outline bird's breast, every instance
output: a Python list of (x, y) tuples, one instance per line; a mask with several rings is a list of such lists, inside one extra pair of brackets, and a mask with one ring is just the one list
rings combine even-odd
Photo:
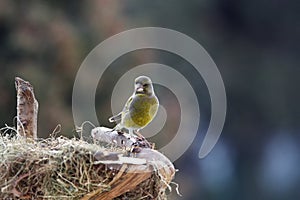
[(158, 109), (158, 101), (156, 97), (154, 96), (148, 97), (150, 96), (142, 95), (137, 95), (133, 100), (129, 108), (130, 113), (131, 123), (133, 123), (134, 124), (130, 126), (135, 126), (141, 128), (145, 126), (150, 123), (156, 114)]

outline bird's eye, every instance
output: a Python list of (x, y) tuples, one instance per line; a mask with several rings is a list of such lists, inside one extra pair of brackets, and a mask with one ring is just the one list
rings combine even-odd
[(146, 83), (147, 84), (143, 84), (143, 87), (148, 87), (150, 85)]

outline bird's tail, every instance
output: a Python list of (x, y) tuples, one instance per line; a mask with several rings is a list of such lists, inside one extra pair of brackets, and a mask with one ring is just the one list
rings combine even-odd
[(113, 123), (111, 122), (117, 122), (121, 121), (121, 113), (120, 113), (116, 115), (111, 117), (109, 119), (108, 118), (109, 122)]

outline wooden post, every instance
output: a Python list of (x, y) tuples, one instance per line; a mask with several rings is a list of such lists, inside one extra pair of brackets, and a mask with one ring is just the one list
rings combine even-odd
[(22, 136), (35, 139), (37, 138), (37, 124), (38, 106), (38, 102), (35, 97), (32, 85), (28, 82), (16, 76), (15, 81), (15, 85), (17, 93), (17, 132)]

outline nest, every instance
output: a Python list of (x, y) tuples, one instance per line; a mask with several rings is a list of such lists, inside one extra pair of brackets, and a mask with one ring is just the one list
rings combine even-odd
[(136, 155), (122, 149), (110, 148), (105, 148), (95, 144), (91, 144), (79, 139), (70, 139), (63, 137), (51, 138), (44, 140), (35, 141), (23, 138), (8, 139), (7, 137), (0, 137), (0, 199), (80, 199), (84, 200), (101, 199), (166, 199), (166, 192), (173, 177), (175, 172), (172, 163), (165, 162), (166, 158), (155, 150), (149, 149), (145, 149)]

